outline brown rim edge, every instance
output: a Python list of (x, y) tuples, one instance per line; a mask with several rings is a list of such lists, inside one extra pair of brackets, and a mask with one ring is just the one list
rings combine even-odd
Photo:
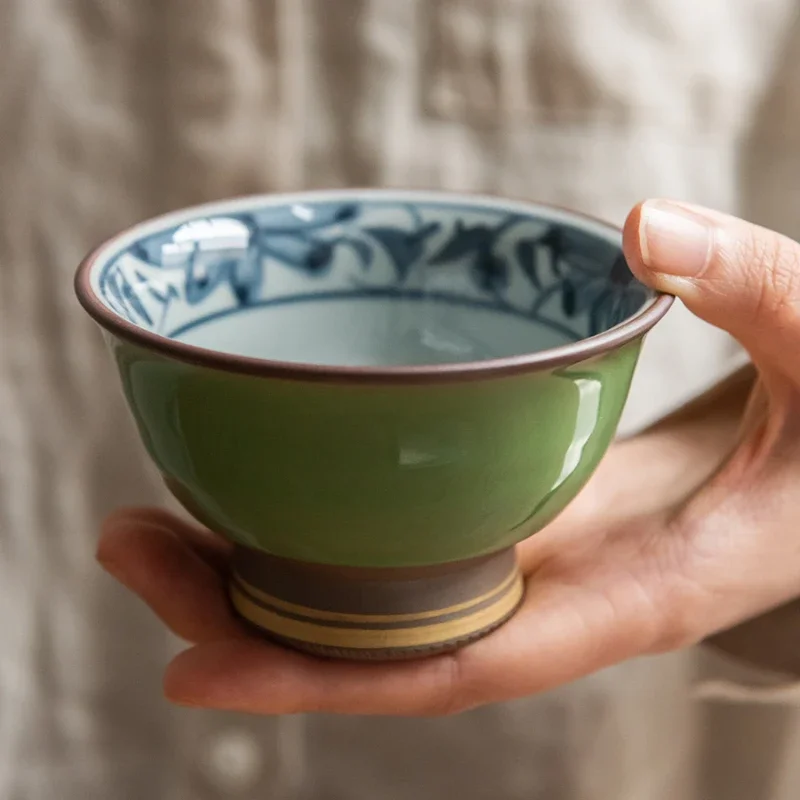
[(669, 312), (675, 297), (656, 292), (656, 298), (631, 317), (607, 331), (571, 344), (523, 355), (461, 363), (407, 367), (348, 367), (277, 361), (228, 354), (176, 341), (136, 326), (110, 310), (96, 295), (91, 286), (91, 272), (98, 258), (114, 248), (115, 243), (140, 227), (158, 224), (162, 220), (166, 223), (177, 215), (200, 213), (244, 202), (278, 198), (282, 194), (320, 198), (364, 193), (394, 195), (427, 195), (453, 201), (460, 197), (469, 197), (476, 201), (482, 198), (548, 209), (599, 225), (614, 233), (622, 233), (620, 228), (596, 217), (552, 204), (479, 193), (442, 191), (426, 189), (350, 188), (346, 189), (252, 195), (186, 207), (136, 223), (100, 244), (81, 261), (74, 278), (75, 292), (82, 307), (101, 327), (123, 340), (171, 359), (198, 366), (251, 376), (310, 382), (383, 384), (387, 383), (420, 384), (499, 378), (527, 372), (547, 370), (582, 362), (622, 346), (648, 333)]

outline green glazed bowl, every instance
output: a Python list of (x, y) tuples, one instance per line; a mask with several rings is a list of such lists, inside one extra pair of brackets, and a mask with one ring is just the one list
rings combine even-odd
[(452, 194), (352, 190), (242, 199), (189, 209), (136, 226), (97, 249), (80, 266), (75, 283), (81, 304), (106, 332), (141, 439), (174, 495), (199, 521), (235, 544), (230, 594), (236, 610), (257, 629), (294, 647), (330, 656), (379, 659), (409, 657), (452, 649), (485, 634), (509, 618), (521, 601), (523, 590), (513, 546), (551, 522), (585, 484), (615, 435), (645, 333), (667, 312), (673, 298), (656, 295), (635, 280), (622, 256), (620, 230), (577, 214), (540, 205)]

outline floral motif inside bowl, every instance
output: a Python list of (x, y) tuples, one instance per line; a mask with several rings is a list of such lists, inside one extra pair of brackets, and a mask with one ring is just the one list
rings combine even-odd
[(97, 275), (97, 292), (106, 305), (133, 324), (171, 339), (238, 356), (321, 365), (372, 366), (421, 365), (474, 361), (527, 354), (578, 341), (610, 329), (641, 308), (653, 295), (633, 278), (620, 251), (618, 236), (590, 223), (576, 224), (552, 210), (533, 217), (530, 211), (438, 200), (423, 202), (355, 197), (337, 201), (313, 200), (237, 209), (185, 222), (133, 242)]

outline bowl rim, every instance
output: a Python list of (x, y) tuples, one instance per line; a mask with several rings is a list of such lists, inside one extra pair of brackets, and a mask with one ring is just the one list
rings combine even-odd
[(96, 263), (120, 249), (122, 241), (139, 239), (151, 227), (154, 232), (187, 222), (194, 218), (223, 213), (258, 204), (277, 205), (285, 203), (365, 198), (393, 199), (485, 205), (496, 208), (508, 207), (530, 212), (545, 211), (569, 218), (577, 225), (588, 222), (616, 236), (621, 235), (621, 228), (591, 215), (553, 204), (490, 194), (459, 191), (379, 188), (347, 188), (284, 193), (280, 192), (249, 195), (189, 206), (135, 223), (95, 247), (81, 261), (75, 274), (74, 287), (81, 306), (102, 328), (122, 340), (175, 361), (241, 375), (300, 381), (339, 383), (384, 383), (423, 384), (495, 378), (554, 369), (582, 362), (605, 354), (645, 335), (667, 314), (675, 298), (659, 291), (634, 314), (610, 329), (575, 342), (525, 354), (474, 361), (412, 366), (350, 366), (281, 361), (227, 353), (174, 340), (135, 325), (113, 311), (97, 296), (91, 281)]

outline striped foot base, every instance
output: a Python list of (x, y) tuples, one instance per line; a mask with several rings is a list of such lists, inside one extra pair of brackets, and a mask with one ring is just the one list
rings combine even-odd
[(233, 606), (248, 623), (269, 637), (300, 650), (325, 657), (362, 660), (394, 660), (423, 657), (454, 650), (491, 632), (514, 614), (523, 597), (523, 584), (513, 549), (478, 559), (431, 567), (400, 569), (367, 569), (325, 566), (282, 559), (244, 548), (236, 548), (230, 589)]

